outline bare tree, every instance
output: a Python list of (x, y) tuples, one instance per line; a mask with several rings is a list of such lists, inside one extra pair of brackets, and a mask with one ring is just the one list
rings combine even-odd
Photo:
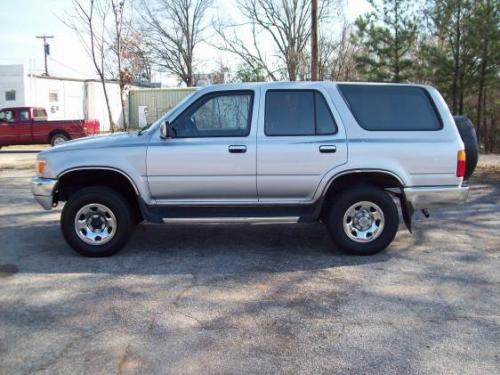
[(129, 72), (131, 76), (130, 81), (142, 81), (151, 82), (152, 78), (152, 64), (151, 57), (152, 53), (148, 46), (144, 40), (144, 34), (139, 31), (132, 31), (125, 36), (122, 42), (123, 44), (122, 49), (123, 53), (122, 58), (122, 63), (125, 67), (122, 69)]
[(359, 48), (354, 44), (351, 38), (352, 28), (346, 21), (344, 21), (340, 34), (337, 38), (331, 39), (324, 37), (320, 39), (319, 48), (319, 75), (321, 80), (346, 81), (357, 79), (357, 63), (355, 59), (356, 54)]
[(118, 80), (120, 92), (120, 100), (123, 123), (123, 129), (126, 131), (128, 127), (126, 118), (125, 107), (125, 102), (126, 88), (128, 81), (126, 72), (122, 70), (122, 60), (124, 53), (123, 33), (124, 19), (125, 0), (111, 0), (111, 7), (114, 18), (114, 38), (118, 75)]
[(195, 58), (194, 52), (199, 43), (203, 40), (203, 34), (206, 28), (204, 21), (208, 10), (211, 6), (213, 0), (156, 0), (153, 5), (143, 0), (140, 12), (147, 42), (152, 47), (154, 63), (160, 68), (179, 77), (188, 87), (195, 84), (194, 80)]
[[(237, 0), (238, 7), (242, 15), (246, 20), (245, 24), (234, 25), (220, 20), (215, 23), (215, 31), (223, 42), (217, 48), (236, 54), (248, 66), (255, 70), (262, 69), (271, 80), (277, 80), (284, 76), (289, 80), (294, 81), (299, 78), (308, 54), (308, 48), (311, 37), (311, 0), (295, 0), (291, 1), (273, 0)], [(323, 0), (320, 5), (319, 12), (319, 20), (325, 20), (329, 16), (337, 0)], [(270, 39), (273, 43), (278, 64), (263, 51), (260, 41), (265, 38)], [(252, 41), (251, 43), (241, 38), (243, 28), (250, 28)]]
[(75, 31), (83, 47), (92, 60), (96, 72), (99, 77), (102, 86), (106, 104), (111, 131), (115, 132), (115, 127), (110, 106), (109, 97), (106, 85), (106, 76), (107, 62), (109, 50), (107, 25), (108, 19), (107, 17), (110, 11), (110, 2), (107, 0), (73, 0), (73, 10), (66, 18), (61, 21), (70, 28)]
[(238, 29), (234, 26), (226, 26), (222, 21), (218, 21), (214, 26), (217, 34), (221, 37), (222, 43), (216, 46), (218, 49), (232, 53), (240, 57), (243, 62), (243, 65), (247, 67), (252, 71), (262, 71), (265, 75), (265, 77), (274, 81), (279, 80), (279, 68), (272, 65), (268, 60), (265, 53), (261, 49), (257, 32), (257, 28), (255, 24), (250, 24), (252, 41), (250, 44), (243, 40), (238, 35)]
[(230, 69), (228, 65), (220, 58), (216, 61), (216, 67), (209, 75), (209, 79), (212, 84), (221, 84), (226, 83), (226, 81), (230, 72)]

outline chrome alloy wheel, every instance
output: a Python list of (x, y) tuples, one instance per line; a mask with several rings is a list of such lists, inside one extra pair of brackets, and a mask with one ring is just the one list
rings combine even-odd
[(63, 136), (56, 136), (53, 141), (53, 145), (55, 146), (63, 143), (67, 141), (67, 138)]
[(91, 245), (102, 245), (110, 241), (115, 235), (117, 228), (117, 221), (115, 216), (109, 208), (101, 204), (95, 203), (84, 205), (77, 213), (74, 222), (74, 228), (79, 238), (84, 242)]
[(343, 229), (347, 236), (352, 240), (359, 243), (367, 243), (372, 241), (379, 237), (384, 228), (385, 220), (383, 212), (379, 206), (372, 202), (366, 201), (360, 201), (350, 206), (345, 213), (343, 219)]

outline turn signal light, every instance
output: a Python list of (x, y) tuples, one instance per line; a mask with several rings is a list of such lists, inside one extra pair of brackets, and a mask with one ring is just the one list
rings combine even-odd
[(464, 177), (466, 172), (466, 155), (464, 150), (459, 150), (457, 156), (457, 169), (456, 176), (459, 177)]
[(41, 176), (44, 174), (46, 166), (46, 161), (44, 160), (37, 160), (36, 163), (36, 170), (38, 175)]

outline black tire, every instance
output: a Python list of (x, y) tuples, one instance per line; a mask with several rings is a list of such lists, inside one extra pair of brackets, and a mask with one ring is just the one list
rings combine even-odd
[[(133, 215), (130, 208), (125, 199), (121, 194), (107, 187), (96, 186), (82, 189), (70, 196), (63, 209), (61, 217), (61, 227), (63, 235), (68, 244), (77, 252), (82, 255), (90, 257), (105, 257), (113, 255), (122, 249), (127, 242), (133, 229)], [(84, 206), (93, 203), (103, 205), (109, 209), (114, 215), (116, 219), (116, 228), (113, 237), (107, 242), (103, 244), (89, 244), (84, 242), (78, 235), (75, 228), (75, 218), (79, 210)]]
[(69, 140), (70, 139), (68, 135), (60, 132), (53, 134), (50, 138), (50, 142), (51, 146), (55, 146), (57, 144), (65, 142)]
[(477, 138), (476, 132), (474, 126), (469, 118), (465, 116), (454, 116), (454, 119), (464, 145), (466, 156), (466, 173), (463, 180), (468, 180), (473, 173), (477, 165), (479, 157), (479, 144)]
[[(376, 186), (368, 185), (363, 185), (342, 191), (335, 197), (326, 216), (326, 226), (336, 246), (342, 251), (348, 254), (355, 255), (373, 255), (385, 249), (393, 240), (397, 232), (399, 224), (399, 217), (397, 208), (392, 198), (382, 189)], [(378, 206), (382, 212), (384, 217), (384, 224), (383, 228), (378, 236), (369, 242), (360, 243), (355, 241), (349, 237), (344, 229), (344, 216), (351, 206), (363, 201), (371, 202)]]

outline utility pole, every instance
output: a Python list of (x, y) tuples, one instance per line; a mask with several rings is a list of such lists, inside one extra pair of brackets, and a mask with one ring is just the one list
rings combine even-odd
[(50, 46), (48, 42), (47, 43), (47, 39), (51, 39), (55, 37), (53, 36), (48, 36), (44, 34), (45, 35), (40, 36), (36, 36), (37, 39), (43, 39), (44, 49), (44, 61), (45, 71), (44, 75), (46, 76), (50, 75), (48, 73), (47, 61), (47, 57), (50, 53)]
[(319, 78), (318, 73), (318, 0), (311, 0), (311, 80), (316, 82)]

